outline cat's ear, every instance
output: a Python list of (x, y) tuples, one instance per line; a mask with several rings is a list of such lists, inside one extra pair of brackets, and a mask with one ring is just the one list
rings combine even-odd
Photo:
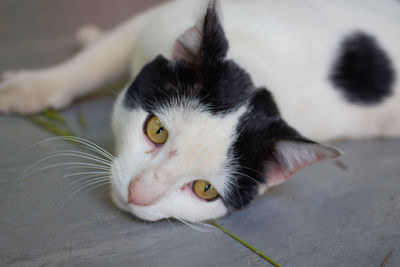
[(249, 124), (250, 128), (252, 123), (257, 125), (250, 133), (249, 138), (257, 139), (258, 144), (254, 144), (255, 149), (261, 149), (260, 153), (266, 173), (266, 180), (268, 187), (282, 183), (290, 177), (297, 171), (311, 164), (324, 160), (339, 157), (342, 153), (334, 147), (318, 143), (310, 140), (304, 137), (281, 118), (276, 104), (270, 92), (265, 88), (258, 89), (251, 99), (250, 104), (251, 108), (250, 113), (253, 121)]
[(221, 20), (221, 8), (218, 0), (210, 0), (205, 15), (198, 20), (196, 24), (181, 35), (176, 41), (173, 49), (172, 56), (173, 60), (183, 59), (191, 63), (201, 64), (207, 61), (219, 60), (224, 59), (227, 53), (229, 45), (224, 32)]
[(273, 155), (266, 165), (267, 175), (267, 185), (272, 186), (277, 185), (285, 181), (293, 175), (294, 173), (303, 168), (314, 163), (327, 159), (336, 158), (340, 156), (341, 152), (334, 147), (312, 142), (307, 140), (281, 140), (273, 144)]

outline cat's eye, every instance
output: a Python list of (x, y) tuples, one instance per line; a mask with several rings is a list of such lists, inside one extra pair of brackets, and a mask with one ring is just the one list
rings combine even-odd
[(161, 122), (158, 117), (154, 116), (147, 120), (147, 122), (145, 128), (145, 132), (148, 137), (153, 143), (158, 144), (163, 144), (167, 141), (168, 137), (168, 132)]
[(214, 200), (219, 196), (217, 191), (216, 190), (208, 181), (202, 180), (197, 180), (193, 182), (192, 189), (195, 194), (199, 197), (208, 201)]

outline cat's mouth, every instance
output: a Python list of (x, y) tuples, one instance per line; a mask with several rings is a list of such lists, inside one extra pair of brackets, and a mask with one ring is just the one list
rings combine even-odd
[(111, 196), (114, 203), (118, 208), (124, 211), (134, 215), (137, 218), (149, 221), (156, 221), (168, 217), (163, 214), (161, 214), (155, 209), (150, 206), (141, 206), (129, 204), (127, 200), (124, 200), (120, 193), (115, 189), (113, 187), (111, 191)]

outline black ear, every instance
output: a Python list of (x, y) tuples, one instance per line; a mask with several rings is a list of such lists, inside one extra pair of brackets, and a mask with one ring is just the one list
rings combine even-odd
[(271, 94), (264, 88), (255, 92), (250, 101), (248, 115), (242, 137), (248, 154), (255, 155), (252, 162), (246, 163), (253, 166), (247, 166), (255, 169), (260, 168), (262, 173), (264, 173), (264, 181), (270, 186), (276, 185), (285, 181), (297, 171), (316, 162), (327, 159), (339, 157), (342, 153), (333, 147), (315, 142), (304, 137), (281, 118), (280, 114)]
[(209, 2), (206, 13), (201, 19), (199, 19), (195, 25), (180, 36), (176, 41), (173, 51), (172, 56), (174, 60), (183, 59), (192, 63), (202, 64), (212, 61), (224, 59), (227, 53), (229, 45), (224, 32), (221, 21), (219, 0), (214, 0)]

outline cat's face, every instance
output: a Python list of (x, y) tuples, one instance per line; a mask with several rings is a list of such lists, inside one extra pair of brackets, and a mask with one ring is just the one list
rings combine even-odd
[(113, 129), (116, 140), (116, 158), (113, 163), (111, 180), (113, 201), (121, 208), (143, 219), (152, 221), (170, 217), (192, 221), (201, 221), (225, 215), (229, 210), (238, 209), (249, 203), (261, 188), (283, 182), (297, 170), (313, 162), (338, 155), (335, 149), (315, 143), (304, 138), (282, 120), (272, 97), (265, 88), (256, 89), (247, 73), (234, 62), (225, 58), (228, 50), (228, 43), (219, 20), (215, 5), (211, 3), (204, 18), (177, 40), (171, 61), (159, 56), (144, 67), (132, 84), (121, 93), (115, 105), (113, 117)]

